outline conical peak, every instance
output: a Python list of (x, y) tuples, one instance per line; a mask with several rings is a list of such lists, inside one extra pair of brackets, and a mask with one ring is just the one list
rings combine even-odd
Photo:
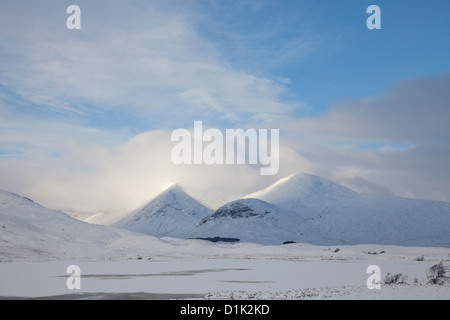
[(276, 182), (277, 185), (294, 185), (306, 187), (310, 188), (315, 187), (320, 187), (329, 188), (329, 187), (341, 189), (353, 192), (349, 189), (343, 186), (331, 181), (315, 175), (307, 173), (299, 173), (297, 174), (293, 174), (287, 177)]
[(173, 183), (164, 189), (162, 193), (173, 192), (185, 192), (182, 187), (178, 184), (177, 183)]
[(331, 182), (319, 176), (308, 173), (302, 172), (303, 173), (292, 174), (286, 178), (283, 179), (286, 181), (322, 181)]
[(334, 197), (341, 195), (353, 195), (355, 192), (343, 186), (315, 175), (307, 173), (300, 173), (298, 174), (293, 174), (285, 178), (279, 180), (265, 189), (258, 191), (246, 196), (246, 198), (256, 198), (264, 200), (270, 203), (278, 204), (278, 202), (283, 202), (289, 200), (296, 200), (306, 197), (304, 196), (324, 197), (332, 195)]

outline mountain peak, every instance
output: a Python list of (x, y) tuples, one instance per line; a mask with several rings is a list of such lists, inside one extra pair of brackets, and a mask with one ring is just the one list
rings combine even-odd
[(185, 193), (184, 189), (177, 183), (172, 183), (165, 188), (163, 190), (161, 193), (172, 192), (181, 192)]
[(211, 210), (185, 192), (181, 186), (177, 184), (171, 184), (142, 208), (134, 212), (130, 215), (115, 223), (115, 226), (121, 227), (132, 231), (144, 233), (159, 237), (172, 235), (176, 232), (193, 225), (212, 212)]
[(165, 201), (165, 202), (169, 201), (174, 202), (172, 201), (177, 201), (176, 198), (179, 201), (182, 201), (197, 202), (201, 205), (206, 207), (203, 203), (194, 196), (193, 196), (186, 192), (184, 188), (180, 185), (176, 183), (173, 183), (167, 187), (150, 201), (147, 205), (150, 204), (155, 201)]
[(285, 178), (281, 179), (275, 183), (277, 183), (291, 181), (296, 181), (297, 183), (301, 182), (305, 183), (306, 182), (320, 183), (329, 184), (337, 184), (335, 183), (319, 176), (304, 172), (300, 172), (302, 173), (292, 174)]
[(297, 209), (300, 204), (306, 202), (310, 204), (320, 204), (325, 198), (328, 201), (338, 200), (349, 197), (353, 197), (358, 194), (344, 186), (343, 186), (318, 176), (307, 173), (301, 173), (297, 174), (293, 174), (276, 182), (265, 189), (255, 192), (246, 196), (246, 198), (256, 198), (275, 204), (287, 207), (289, 209)]

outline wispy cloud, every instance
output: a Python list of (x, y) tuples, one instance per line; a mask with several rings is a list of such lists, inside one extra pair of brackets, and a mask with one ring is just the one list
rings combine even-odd
[[(161, 119), (166, 112), (173, 115), (180, 114), (193, 116), (202, 113), (214, 119), (220, 118), (239, 121), (253, 117), (257, 118), (260, 113), (277, 117), (289, 115), (292, 107), (283, 97), (287, 90), (282, 82), (231, 68), (227, 60), (217, 53), (216, 45), (200, 35), (195, 28), (195, 21), (190, 20), (186, 14), (167, 11), (163, 2), (141, 3), (137, 6), (127, 2), (120, 2), (121, 6), (104, 1), (94, 3), (81, 1), (80, 5), (83, 19), (82, 31), (66, 30), (64, 20), (67, 16), (62, 5), (56, 5), (51, 2), (30, 3), (26, 10), (20, 11), (21, 5), (10, 1), (2, 11), (0, 27), (14, 32), (0, 32), (0, 53), (7, 58), (0, 61), (1, 84), (37, 104), (45, 105), (59, 112), (71, 112), (87, 117), (98, 109), (106, 112), (119, 108), (129, 108), (149, 119), (156, 116)], [(49, 10), (46, 14), (36, 15), (36, 11), (41, 12), (45, 9)], [(133, 19), (124, 19), (124, 14)], [(36, 21), (37, 16), (43, 20)]]
[(311, 20), (306, 10), (300, 10), (304, 4), (268, 1), (246, 1), (230, 1), (226, 2), (214, 1), (201, 2), (197, 7), (200, 12), (207, 12), (207, 14), (200, 14), (197, 24), (198, 32), (207, 39), (213, 41), (219, 49), (221, 55), (226, 56), (232, 65), (261, 74), (289, 64), (302, 62), (306, 56), (315, 52), (325, 43), (328, 37), (310, 28)]

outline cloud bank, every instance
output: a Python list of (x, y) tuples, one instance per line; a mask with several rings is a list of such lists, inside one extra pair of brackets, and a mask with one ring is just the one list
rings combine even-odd
[[(309, 160), (320, 165), (323, 169), (325, 175), (332, 176), (358, 189), (357, 177), (364, 178), (377, 184), (374, 189), (379, 189), (379, 185), (388, 186), (395, 195), (450, 201), (448, 190), (450, 178), (450, 128), (447, 123), (450, 118), (450, 73), (438, 76), (407, 79), (389, 87), (383, 93), (360, 100), (350, 100), (337, 105), (319, 117), (297, 119), (284, 126), (290, 133), (290, 144)], [(378, 192), (387, 193), (386, 187)], [(362, 190), (367, 189), (367, 184)]]

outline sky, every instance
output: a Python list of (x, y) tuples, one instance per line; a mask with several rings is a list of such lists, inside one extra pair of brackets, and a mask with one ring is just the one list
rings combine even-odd
[[(127, 212), (148, 201), (171, 183), (179, 183), (187, 192), (213, 207), (263, 188), (293, 173), (309, 172), (348, 186), (357, 192), (446, 201), (450, 201), (450, 34), (448, 18), (450, 2), (417, 0), (274, 1), (262, 0), (107, 1), (5, 0), (0, 3), (0, 188), (29, 197), (46, 206), (71, 212)], [(247, 165), (174, 165), (170, 157), (174, 143), (169, 139), (173, 130), (180, 128), (192, 129), (197, 119), (206, 127), (222, 130), (238, 128), (280, 129), (279, 172), (272, 176), (261, 176), (258, 168)], [(81, 29), (68, 30), (66, 8), (74, 3), (81, 8)], [(368, 5), (379, 5), (381, 12), (381, 29), (369, 30), (366, 25)]]

